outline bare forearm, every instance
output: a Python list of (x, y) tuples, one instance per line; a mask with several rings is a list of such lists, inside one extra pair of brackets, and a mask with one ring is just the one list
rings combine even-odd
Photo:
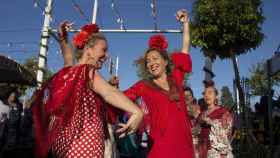
[(190, 45), (190, 37), (189, 26), (189, 22), (187, 21), (185, 22), (183, 22), (183, 39), (182, 48), (182, 52), (187, 54), (189, 53)]
[(113, 106), (123, 110), (129, 113), (135, 114), (141, 112), (141, 111), (132, 101), (128, 99), (125, 95), (115, 88), (112, 88), (111, 92), (105, 96), (104, 97), (105, 101)]
[[(141, 110), (130, 100), (122, 93), (117, 89), (111, 86), (108, 82), (103, 79), (97, 71), (95, 71), (94, 79), (93, 84), (93, 90), (102, 96), (106, 102), (117, 108), (121, 109), (125, 111), (133, 114), (137, 114), (141, 113)], [(90, 73), (91, 75), (93, 74), (91, 73)]]
[(64, 40), (60, 42), (60, 46), (62, 53), (64, 61), (64, 67), (68, 66), (72, 66), (73, 64), (73, 53), (72, 49), (68, 43), (66, 43), (68, 42)]

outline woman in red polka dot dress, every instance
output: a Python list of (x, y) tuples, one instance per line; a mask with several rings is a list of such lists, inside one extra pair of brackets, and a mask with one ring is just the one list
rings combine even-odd
[(74, 36), (73, 43), (76, 50), (76, 54), (78, 61), (77, 65), (65, 67), (52, 77), (52, 79), (45, 83), (41, 90), (37, 91), (37, 95), (33, 107), (36, 148), (36, 153), (38, 157), (47, 157), (49, 151), (56, 157), (65, 157), (69, 158), (76, 157), (81, 158), (85, 157), (104, 158), (104, 144), (106, 129), (104, 101), (131, 114), (131, 116), (127, 124), (123, 124), (119, 130), (128, 133), (136, 131), (143, 117), (142, 111), (119, 91), (108, 84), (99, 74), (97, 70), (100, 69), (107, 55), (107, 43), (106, 39), (102, 34), (98, 32), (98, 27), (93, 24), (83, 26), (79, 33)]

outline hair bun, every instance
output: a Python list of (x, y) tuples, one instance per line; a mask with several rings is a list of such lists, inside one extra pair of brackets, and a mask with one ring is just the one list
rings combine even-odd
[(212, 80), (208, 80), (210, 81), (204, 81), (205, 86), (206, 88), (209, 87), (214, 87), (215, 86), (215, 82)]

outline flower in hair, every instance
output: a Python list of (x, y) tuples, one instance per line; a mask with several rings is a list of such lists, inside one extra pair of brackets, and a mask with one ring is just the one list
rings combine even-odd
[(156, 34), (158, 35), (154, 35), (150, 37), (149, 42), (149, 48), (153, 48), (161, 50), (166, 50), (168, 46), (168, 42), (166, 38), (165, 39), (164, 35), (160, 34)]
[(88, 24), (82, 27), (80, 32), (75, 35), (74, 34), (73, 40), (73, 44), (75, 47), (80, 49), (84, 48), (85, 44), (88, 42), (89, 38), (89, 36), (93, 33), (98, 33), (99, 31), (99, 29), (97, 25), (95, 24)]
[(88, 34), (95, 33), (99, 32), (99, 27), (95, 24), (88, 24), (84, 26), (81, 28), (81, 31), (84, 31), (88, 33)]

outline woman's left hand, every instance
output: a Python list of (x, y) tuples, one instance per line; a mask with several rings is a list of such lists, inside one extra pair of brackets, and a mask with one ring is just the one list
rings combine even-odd
[(133, 133), (136, 132), (143, 118), (143, 113), (138, 113), (131, 115), (127, 123), (125, 124), (121, 123), (118, 125), (122, 128), (119, 128), (116, 132), (120, 134), (119, 136), (120, 138), (125, 137), (125, 136)]
[(186, 10), (184, 9), (180, 9), (182, 10), (177, 11), (176, 15), (176, 19), (181, 22), (184, 23), (188, 22), (188, 14)]

